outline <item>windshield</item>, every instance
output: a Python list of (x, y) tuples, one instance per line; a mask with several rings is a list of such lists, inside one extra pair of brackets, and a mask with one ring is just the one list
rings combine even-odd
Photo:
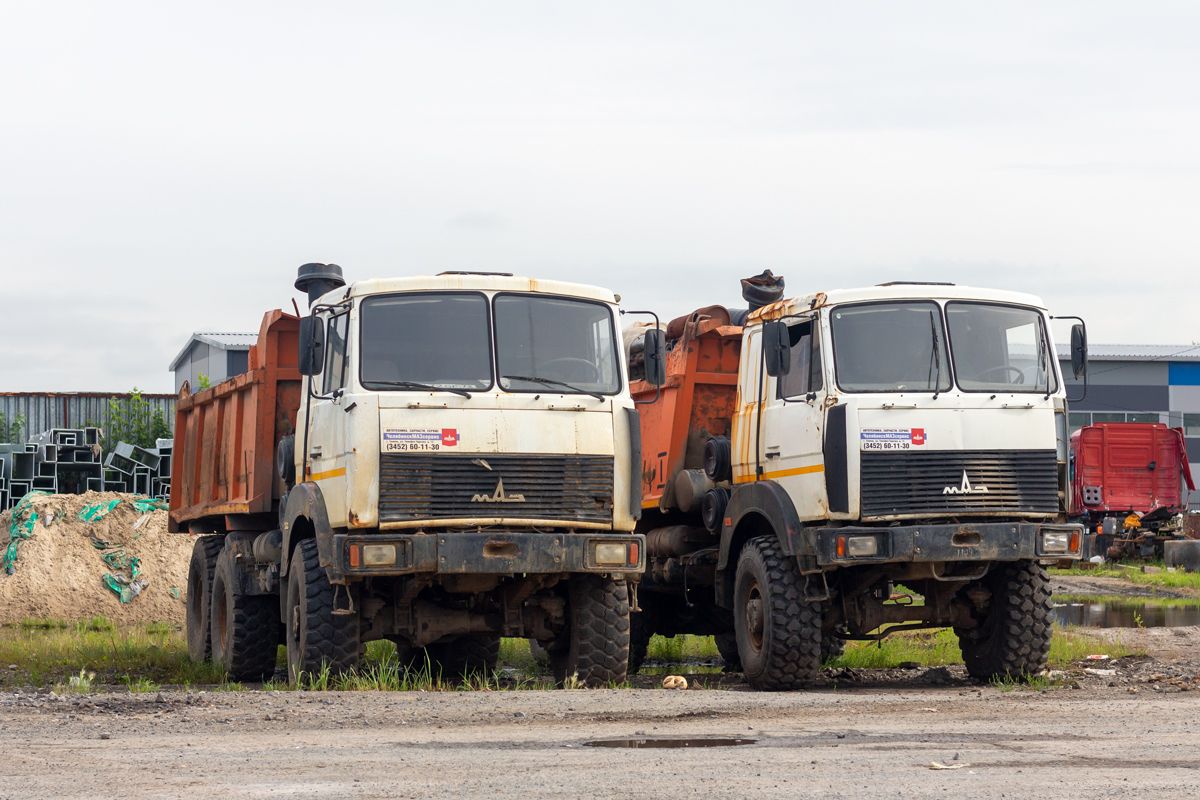
[(1052, 357), (1041, 314), (1033, 309), (1015, 306), (969, 302), (951, 302), (946, 304), (946, 315), (959, 386), (963, 391), (1049, 393), (1057, 390), (1057, 379), (1052, 364)]
[(500, 294), (494, 298), (497, 362), (500, 387), (509, 392), (576, 393), (616, 394), (620, 387), (612, 314), (606, 305), (558, 297)]
[(435, 389), (486, 390), (493, 386), (488, 301), (484, 295), (470, 293), (420, 294), (370, 296), (361, 304), (361, 382), (366, 389), (394, 390), (396, 382), (422, 384)]
[(934, 302), (905, 301), (836, 307), (831, 314), (835, 366), (838, 385), (842, 391), (859, 393), (880, 392), (946, 392), (952, 384), (940, 309)]

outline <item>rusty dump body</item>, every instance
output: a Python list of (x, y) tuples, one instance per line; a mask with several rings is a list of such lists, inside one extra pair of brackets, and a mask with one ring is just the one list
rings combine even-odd
[(284, 437), (294, 433), (302, 392), (297, 363), (299, 318), (276, 309), (264, 315), (257, 344), (250, 349), (248, 372), (192, 395), (185, 383), (177, 402), (169, 520), (170, 532), (187, 531), (193, 523), (207, 530), (234, 530), (259, 527), (264, 529), (275, 527), (276, 504), (285, 490), (276, 470), (275, 446)]
[[(676, 507), (675, 479), (683, 470), (701, 470), (704, 445), (711, 436), (729, 436), (737, 404), (738, 367), (742, 340), (742, 326), (732, 324), (730, 311), (721, 306), (709, 306), (672, 321), (667, 330), (666, 382), (657, 401), (640, 407), (642, 439), (642, 479), (641, 492), (643, 509), (658, 509), (664, 513)], [(638, 401), (654, 400), (656, 388), (643, 381), (632, 381), (630, 394)]]

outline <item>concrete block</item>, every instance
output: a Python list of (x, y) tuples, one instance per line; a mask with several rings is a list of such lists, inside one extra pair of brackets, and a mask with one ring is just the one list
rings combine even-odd
[(1200, 572), (1200, 540), (1181, 540), (1164, 542), (1164, 561), (1167, 566), (1181, 568), (1187, 572)]

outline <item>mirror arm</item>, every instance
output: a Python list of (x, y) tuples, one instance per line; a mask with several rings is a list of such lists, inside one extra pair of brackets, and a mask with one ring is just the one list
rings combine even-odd
[[(638, 311), (619, 309), (619, 315), (634, 314), (648, 315), (654, 317), (655, 330), (661, 330), (661, 324), (658, 315), (652, 311)], [(661, 383), (656, 388), (655, 396), (652, 400), (634, 401), (634, 405), (649, 404), (653, 404), (659, 400), (661, 393)], [(628, 385), (628, 374), (625, 379)]]

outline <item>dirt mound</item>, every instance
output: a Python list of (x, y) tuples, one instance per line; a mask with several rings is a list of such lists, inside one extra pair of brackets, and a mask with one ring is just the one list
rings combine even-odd
[[(28, 539), (18, 542), (14, 573), (9, 575), (0, 567), (0, 623), (16, 622), (26, 618), (76, 620), (102, 615), (122, 625), (155, 622), (184, 625), (187, 573), (194, 536), (167, 533), (167, 511), (155, 510), (134, 530), (143, 513), (136, 510), (132, 501), (146, 499), (130, 494), (89, 492), (83, 495), (50, 495), (34, 497), (29, 505), (37, 518)], [(92, 542), (92, 537), (124, 547), (125, 554), (139, 559), (140, 576), (149, 583), (129, 603), (122, 603), (103, 581), (104, 573), (115, 573)], [(91, 523), (78, 517), (83, 509), (120, 500), (105, 516)], [(12, 510), (0, 514), (0, 553), (9, 546)]]

